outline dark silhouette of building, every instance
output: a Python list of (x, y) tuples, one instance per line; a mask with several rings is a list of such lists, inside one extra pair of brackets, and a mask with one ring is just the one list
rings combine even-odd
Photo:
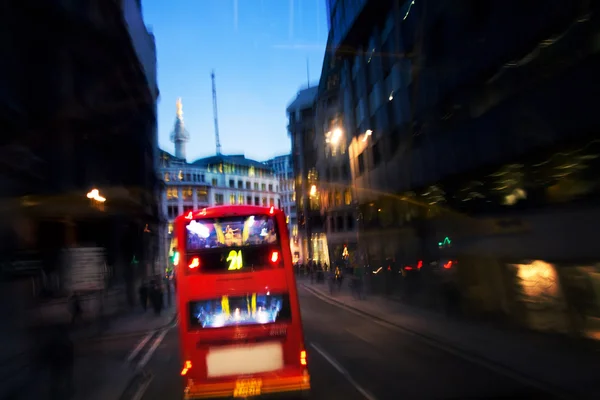
[(526, 259), (543, 260), (556, 265), (585, 264), (600, 259), (600, 249), (595, 243), (596, 221), (600, 215), (598, 175), (598, 123), (596, 99), (600, 93), (598, 74), (600, 59), (595, 41), (599, 32), (599, 4), (584, 0), (518, 1), (366, 0), (331, 0), (327, 2), (332, 54), (342, 59), (340, 94), (345, 131), (348, 136), (353, 187), (360, 209), (360, 246), (375, 269), (393, 259), (400, 265), (416, 266), (460, 258), (464, 297), (472, 290), (490, 295), (477, 297), (480, 309), (510, 312), (509, 288), (503, 282), (506, 266), (521, 263)]
[[(1, 59), (0, 122), (2, 133), (0, 140), (1, 234), (3, 273), (8, 274), (15, 264), (11, 262), (26, 250), (35, 251), (47, 275), (60, 270), (59, 251), (65, 247), (88, 244), (106, 247), (111, 281), (132, 283), (153, 260), (156, 249), (157, 200), (156, 153), (156, 58), (154, 38), (144, 27), (138, 0), (111, 1), (41, 2), (24, 0), (5, 2), (0, 6), (0, 55)], [(85, 196), (94, 187), (107, 200), (101, 207)], [(130, 263), (134, 255), (139, 263)]]

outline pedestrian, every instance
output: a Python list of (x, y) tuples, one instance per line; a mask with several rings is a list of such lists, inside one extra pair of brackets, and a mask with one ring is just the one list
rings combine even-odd
[(69, 336), (68, 330), (63, 326), (58, 326), (52, 328), (48, 337), (42, 350), (42, 354), (44, 362), (50, 373), (50, 398), (53, 400), (67, 400), (72, 398), (74, 394), (74, 384), (73, 380), (74, 368), (74, 346)]
[(148, 296), (148, 291), (149, 289), (146, 280), (143, 280), (141, 285), (139, 289), (139, 294), (140, 302), (144, 312), (148, 311), (147, 310)]
[(71, 315), (71, 325), (74, 326), (78, 320), (82, 320), (82, 309), (81, 300), (78, 292), (73, 292), (72, 296), (69, 299), (69, 307)]

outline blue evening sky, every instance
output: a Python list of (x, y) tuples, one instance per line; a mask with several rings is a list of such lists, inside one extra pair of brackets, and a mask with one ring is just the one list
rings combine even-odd
[(327, 36), (325, 0), (144, 0), (143, 5), (144, 20), (156, 37), (160, 96), (158, 110), (159, 147), (172, 153), (174, 148), (170, 138), (175, 119), (176, 99), (182, 97), (185, 125), (191, 137), (187, 145), (187, 161), (215, 154), (215, 145), (210, 72), (214, 68), (216, 76), (220, 137), (223, 154), (245, 153), (246, 157), (261, 161), (290, 151), (285, 109), (299, 89), (307, 86), (307, 58), (311, 84), (318, 82)]

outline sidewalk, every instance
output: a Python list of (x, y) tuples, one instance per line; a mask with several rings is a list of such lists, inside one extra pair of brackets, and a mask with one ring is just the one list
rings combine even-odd
[(376, 296), (371, 296), (362, 301), (354, 299), (349, 293), (343, 291), (330, 295), (328, 285), (301, 283), (308, 290), (333, 301), (370, 315), (456, 350), (464, 354), (471, 355), (508, 370), (531, 381), (537, 382), (555, 393), (564, 393), (568, 398), (572, 395), (585, 398), (600, 398), (600, 382), (599, 378), (600, 352), (572, 343), (568, 339), (549, 336), (533, 332), (527, 332), (503, 330), (474, 322), (454, 319), (430, 311), (407, 306), (396, 301)]
[[(99, 354), (78, 354), (76, 349), (76, 355), (73, 380), (75, 387), (75, 395), (73, 399), (92, 400), (118, 399), (125, 390), (137, 372), (123, 360), (119, 360)], [(169, 325), (175, 319), (177, 314), (174, 302), (169, 306), (167, 302), (159, 316), (149, 309), (145, 313), (139, 308), (108, 320), (103, 329), (96, 323), (89, 324), (69, 333), (77, 348), (87, 346), (86, 341), (100, 340), (122, 336), (141, 334), (149, 331), (158, 330)], [(15, 400), (37, 398), (43, 399), (48, 398), (50, 379), (47, 371), (39, 370), (35, 360), (30, 359), (30, 353), (20, 355), (21, 364), (27, 364), (27, 370), (20, 384), (21, 388), (12, 393), (19, 393)]]
[(109, 319), (104, 327), (100, 327), (96, 324), (92, 324), (73, 333), (72, 336), (75, 341), (94, 339), (102, 339), (103, 337), (112, 336), (131, 335), (160, 329), (168, 325), (176, 318), (177, 311), (173, 300), (171, 305), (166, 304), (160, 315), (156, 315), (150, 308), (144, 313), (138, 305), (137, 309)]

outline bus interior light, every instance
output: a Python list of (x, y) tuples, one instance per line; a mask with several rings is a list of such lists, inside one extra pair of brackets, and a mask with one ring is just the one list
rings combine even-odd
[(194, 257), (190, 262), (188, 266), (189, 266), (190, 269), (194, 269), (199, 267), (200, 265), (200, 259), (198, 257)]
[(306, 353), (306, 351), (302, 350), (300, 353), (300, 364), (304, 366), (308, 365), (307, 364)]

